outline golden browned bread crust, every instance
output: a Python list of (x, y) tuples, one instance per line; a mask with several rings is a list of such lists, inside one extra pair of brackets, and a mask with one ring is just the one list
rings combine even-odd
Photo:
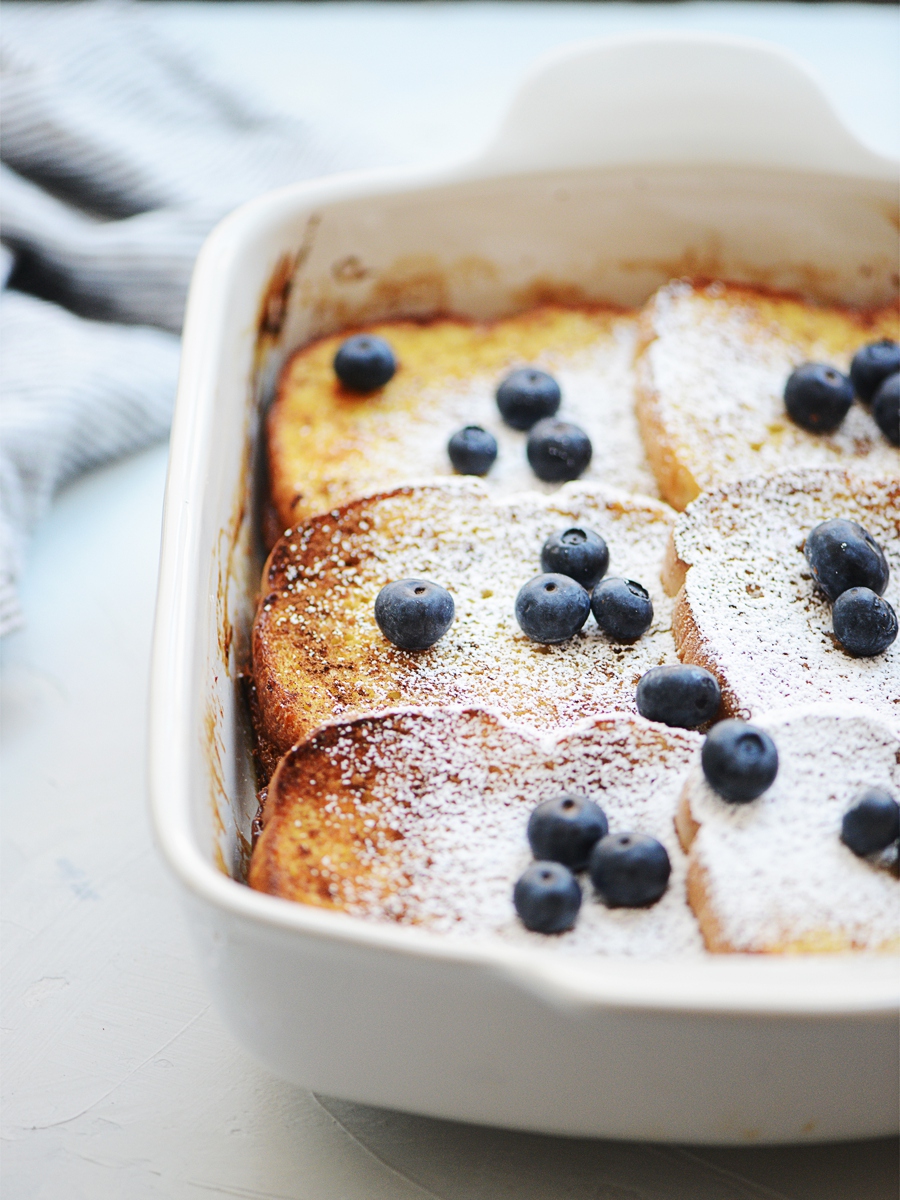
[[(457, 936), (492, 935), (576, 952), (667, 955), (701, 951), (700, 937), (685, 895), (685, 862), (672, 825), (674, 807), (686, 773), (699, 748), (700, 736), (623, 715), (601, 718), (557, 738), (538, 739), (511, 728), (495, 715), (481, 710), (440, 709), (389, 713), (325, 726), (284, 757), (272, 781), (249, 876), (250, 886), (285, 898), (382, 921), (411, 924)], [(590, 795), (604, 808), (612, 830), (647, 832), (667, 845), (673, 869), (667, 894), (649, 910), (608, 910), (591, 897), (588, 883), (576, 929), (552, 939), (523, 930), (512, 904), (512, 885), (531, 860), (526, 835), (527, 818), (537, 802), (566, 791)]]
[(681, 281), (659, 290), (642, 313), (636, 376), (637, 414), (647, 452), (664, 499), (681, 510), (702, 491), (729, 479), (799, 467), (847, 466), (859, 472), (881, 474), (893, 471), (898, 453), (881, 433), (869, 411), (855, 403), (839, 430), (829, 436), (809, 433), (789, 420), (783, 402), (784, 385), (791, 371), (803, 361), (825, 361), (846, 371), (853, 355), (864, 343), (884, 337), (898, 338), (897, 307), (865, 313), (838, 307), (817, 307), (795, 298), (719, 282), (702, 288)]
[(387, 339), (400, 362), (394, 378), (378, 392), (362, 396), (344, 389), (334, 375), (332, 360), (347, 331), (303, 347), (287, 363), (267, 422), (271, 498), (282, 530), (359, 496), (411, 482), (453, 475), (446, 448), (450, 436), (465, 424), (479, 424), (495, 433), (500, 454), (488, 477), (490, 487), (506, 492), (533, 487), (550, 492), (530, 472), (524, 450), (526, 435), (503, 424), (493, 396), (501, 379), (516, 366), (536, 364), (556, 375), (564, 393), (559, 415), (584, 426), (594, 443), (594, 458), (585, 477), (641, 493), (657, 496), (655, 480), (646, 459), (633, 410), (633, 360), (638, 318), (633, 314), (603, 309), (565, 309), (544, 307), (489, 324), (444, 317), (421, 323), (396, 321), (370, 327), (367, 331)]
[[(493, 708), (518, 724), (537, 729), (555, 729), (601, 712), (633, 711), (636, 682), (650, 666), (677, 661), (670, 629), (671, 603), (659, 585), (659, 571), (674, 515), (665, 504), (596, 486), (571, 483), (549, 498), (529, 493), (496, 501), (478, 481), (406, 488), (360, 500), (313, 519), (277, 542), (267, 566), (253, 634), (253, 666), (262, 737), (278, 756), (325, 720), (406, 705), (475, 704)], [(575, 524), (589, 526), (606, 539), (610, 552), (610, 572), (639, 580), (649, 590), (656, 611), (651, 629), (633, 646), (612, 645), (600, 632), (590, 616), (582, 632), (562, 645), (546, 646), (530, 641), (515, 623), (514, 604), (519, 587), (540, 572), (540, 550), (549, 534)], [(385, 583), (404, 578), (426, 578), (445, 586), (453, 595), (457, 613), (450, 629), (432, 649), (415, 653), (397, 649), (386, 640), (374, 621), (374, 600)]]
[(900, 608), (900, 479), (861, 478), (843, 470), (802, 470), (732, 482), (703, 494), (676, 520), (672, 549), (667, 558), (669, 584), (683, 578), (673, 614), (673, 634), (680, 659), (708, 668), (721, 682), (724, 714), (747, 717), (788, 703), (797, 704), (834, 700), (866, 703), (900, 730), (900, 642), (878, 657), (862, 659), (849, 656), (833, 637), (830, 602), (815, 586), (802, 550), (807, 535), (816, 524), (833, 517), (846, 517), (863, 525), (882, 546), (892, 573), (884, 596), (896, 609)]
[(714, 952), (817, 953), (864, 949), (884, 951), (900, 950), (900, 884), (897, 879), (897, 847), (869, 860), (857, 858), (840, 840), (841, 820), (865, 785), (900, 794), (900, 738), (869, 709), (845, 705), (819, 705), (780, 710), (757, 719), (756, 724), (770, 733), (778, 749), (779, 767), (775, 782), (762, 796), (747, 804), (729, 804), (711, 790), (698, 763), (686, 778), (675, 821), (683, 849), (688, 852), (687, 892), (708, 949)]

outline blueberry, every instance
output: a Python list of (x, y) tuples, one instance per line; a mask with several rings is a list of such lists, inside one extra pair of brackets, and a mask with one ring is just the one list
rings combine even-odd
[(578, 871), (586, 866), (594, 844), (608, 833), (608, 823), (602, 808), (583, 796), (563, 795), (544, 801), (533, 810), (528, 821), (527, 832), (529, 843), (536, 859), (558, 862)]
[(717, 723), (705, 739), (701, 754), (702, 768), (707, 781), (720, 796), (732, 803), (747, 803), (757, 798), (774, 782), (778, 769), (778, 754), (774, 742), (767, 733), (742, 720), (730, 719)]
[(842, 820), (841, 839), (855, 855), (863, 857), (885, 849), (900, 837), (900, 804), (886, 791), (879, 788), (869, 788), (857, 798), (853, 807), (847, 811)]
[(575, 527), (551, 535), (544, 544), (541, 554), (541, 567), (546, 572), (562, 574), (570, 577), (589, 590), (593, 588), (606, 572), (609, 561), (609, 552), (605, 540), (592, 530)]
[(602, 581), (593, 591), (591, 599), (591, 608), (598, 626), (614, 642), (629, 643), (638, 640), (650, 626), (653, 619), (653, 606), (648, 593), (640, 584), (632, 580), (611, 577)]
[(374, 612), (376, 621), (383, 634), (395, 645), (404, 650), (423, 650), (435, 644), (449, 628), (454, 618), (455, 607), (452, 595), (442, 587), (432, 582), (418, 579), (407, 579), (390, 583), (381, 589), (375, 601)]
[(891, 339), (884, 338), (879, 341), (865, 345), (855, 355), (850, 366), (850, 377), (857, 397), (865, 404), (871, 404), (876, 393), (884, 381), (892, 374), (900, 372), (900, 344)]
[(879, 388), (875, 395), (873, 402), (873, 415), (881, 431), (893, 445), (900, 446), (900, 373), (893, 373)]
[(516, 911), (528, 930), (544, 933), (560, 933), (572, 928), (575, 923), (581, 905), (582, 895), (578, 882), (567, 867), (557, 862), (549, 861), (538, 861), (529, 866), (515, 884), (513, 898)]
[(596, 843), (589, 860), (590, 877), (597, 892), (608, 907), (644, 907), (655, 903), (665, 892), (671, 872), (670, 860), (665, 848), (657, 839), (645, 834), (627, 832), (608, 835)]
[(784, 393), (785, 404), (789, 415), (796, 424), (809, 431), (816, 433), (830, 433), (837, 429), (848, 412), (853, 400), (853, 387), (848, 377), (830, 365), (819, 363), (805, 363), (794, 370), (788, 379)]
[(497, 441), (491, 433), (476, 425), (469, 425), (454, 433), (448, 444), (448, 453), (453, 466), (459, 474), (481, 476), (487, 474), (497, 457), (498, 451)]
[(884, 653), (895, 641), (898, 631), (898, 619), (892, 606), (868, 587), (853, 587), (841, 594), (835, 602), (832, 613), (834, 633), (843, 648), (854, 657), (870, 657)]
[(573, 480), (579, 477), (589, 465), (592, 457), (592, 446), (588, 436), (578, 425), (548, 417), (534, 425), (528, 438), (526, 447), (528, 460), (537, 477), (545, 482), (555, 483)]
[(883, 552), (877, 542), (861, 525), (849, 520), (836, 518), (824, 522), (815, 527), (806, 538), (804, 552), (816, 582), (832, 602), (851, 587), (866, 587), (881, 595), (887, 586), (889, 575), (889, 568)]
[(522, 630), (532, 640), (547, 644), (559, 643), (571, 637), (583, 627), (590, 610), (590, 598), (588, 592), (571, 578), (560, 574), (544, 574), (535, 577), (519, 590), (515, 604), (515, 616)]
[(361, 334), (351, 337), (342, 343), (335, 356), (333, 364), (336, 375), (344, 386), (356, 392), (365, 393), (371, 392), (385, 385), (396, 372), (396, 361), (390, 345), (383, 339), (373, 335)]
[(718, 711), (721, 698), (719, 684), (710, 672), (698, 666), (680, 664), (658, 666), (645, 673), (638, 683), (636, 698), (638, 712), (646, 718), (676, 727), (694, 728), (712, 719)]
[(534, 424), (544, 418), (553, 416), (560, 406), (561, 392), (558, 384), (552, 376), (534, 367), (529, 366), (515, 370), (501, 382), (496, 393), (496, 399), (499, 410), (505, 422), (513, 428), (524, 431), (531, 429)]

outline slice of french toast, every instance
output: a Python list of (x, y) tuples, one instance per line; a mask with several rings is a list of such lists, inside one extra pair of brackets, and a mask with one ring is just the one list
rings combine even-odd
[(900, 610), (900, 477), (881, 479), (861, 477), (842, 469), (791, 471), (729, 483), (700, 495), (676, 521), (663, 578), (670, 595), (678, 592), (673, 619), (675, 641), (681, 660), (702, 665), (717, 677), (723, 692), (723, 712), (744, 718), (785, 705), (832, 701), (864, 703), (877, 711), (895, 728), (900, 730), (900, 641), (875, 658), (853, 658), (834, 639), (831, 602), (816, 586), (803, 552), (806, 537), (817, 524), (834, 517), (848, 518), (866, 528), (883, 549), (891, 572), (884, 598)]
[(804, 361), (822, 361), (847, 372), (852, 355), (864, 344), (885, 337), (898, 338), (897, 307), (866, 313), (835, 307), (817, 307), (796, 298), (718, 282), (702, 288), (680, 281), (660, 289), (642, 312), (636, 373), (636, 408), (642, 435), (663, 498), (681, 510), (702, 491), (729, 479), (799, 467), (846, 466), (858, 472), (881, 474), (896, 472), (898, 455), (863, 404), (854, 403), (838, 430), (828, 435), (811, 433), (792, 422), (784, 408), (784, 386), (792, 370)]
[(278, 518), (277, 532), (356, 497), (410, 482), (453, 475), (447, 449), (448, 438), (465, 425), (477, 424), (493, 432), (499, 444), (499, 455), (486, 480), (491, 488), (507, 493), (531, 488), (549, 493), (555, 485), (542, 484), (530, 470), (525, 453), (526, 434), (503, 424), (495, 400), (495, 389), (508, 372), (522, 365), (536, 365), (554, 375), (563, 390), (559, 416), (583, 427), (593, 441), (593, 459), (583, 479), (599, 480), (632, 492), (659, 495), (643, 448), (634, 411), (633, 361), (637, 326), (636, 314), (602, 309), (567, 309), (543, 307), (489, 324), (441, 317), (427, 322), (395, 321), (372, 326), (365, 330), (389, 341), (399, 366), (388, 385), (366, 396), (342, 388), (331, 364), (347, 332), (321, 339), (299, 350), (287, 363), (267, 423), (271, 500)]
[(869, 859), (859, 858), (840, 841), (842, 818), (864, 787), (883, 788), (900, 797), (900, 739), (878, 716), (859, 706), (812, 706), (776, 711), (753, 722), (773, 737), (780, 761), (773, 786), (749, 804), (729, 804), (713, 791), (696, 764), (686, 779), (676, 821), (682, 845), (689, 852), (688, 895), (708, 949), (716, 952), (813, 953), (858, 949), (900, 950), (900, 883), (897, 878), (897, 846)]
[[(326, 720), (407, 705), (473, 704), (494, 709), (521, 726), (542, 730), (566, 726), (603, 711), (635, 711), (635, 686), (649, 667), (677, 660), (671, 632), (671, 602), (660, 585), (660, 570), (675, 514), (664, 504), (596, 485), (569, 483), (550, 498), (530, 493), (496, 500), (478, 480), (461, 481), (405, 488), (355, 501), (313, 519), (280, 539), (269, 557), (253, 632), (253, 666), (260, 738), (273, 760)], [(541, 548), (548, 535), (577, 524), (593, 529), (607, 541), (610, 555), (609, 574), (637, 580), (650, 592), (655, 614), (649, 630), (633, 645), (609, 642), (590, 617), (581, 632), (562, 645), (546, 645), (528, 639), (517, 624), (514, 609), (518, 588), (539, 573)], [(374, 619), (375, 598), (386, 583), (407, 578), (428, 579), (450, 590), (457, 610), (451, 627), (431, 649), (415, 652), (398, 649), (383, 636)]]
[[(251, 887), (285, 898), (360, 916), (469, 937), (489, 935), (576, 952), (660, 956), (699, 952), (702, 943), (685, 895), (685, 858), (674, 829), (673, 816), (686, 771), (699, 750), (700, 735), (622, 715), (600, 718), (562, 736), (540, 740), (514, 729), (494, 714), (474, 709), (392, 712), (324, 726), (283, 758), (271, 783), (248, 876)], [(650, 909), (608, 909), (586, 893), (575, 929), (553, 937), (527, 932), (516, 917), (512, 899), (513, 884), (532, 859), (525, 832), (530, 811), (541, 801), (565, 792), (588, 795), (604, 808), (612, 832), (643, 832), (664, 842), (673, 870), (665, 895)]]

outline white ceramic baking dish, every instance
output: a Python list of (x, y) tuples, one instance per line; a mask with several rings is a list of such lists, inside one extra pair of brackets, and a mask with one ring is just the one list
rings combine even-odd
[(427, 1114), (558, 1133), (725, 1143), (844, 1138), (890, 1133), (897, 1124), (898, 960), (865, 956), (769, 960), (740, 956), (678, 961), (565, 960), (546, 950), (454, 941), (411, 928), (389, 928), (255, 893), (240, 882), (255, 801), (239, 687), (260, 562), (252, 529), (258, 415), (285, 355), (313, 336), (360, 319), (448, 310), (482, 316), (508, 313), (546, 297), (638, 303), (673, 275), (692, 274), (746, 280), (863, 305), (897, 296), (896, 165), (869, 153), (846, 132), (803, 67), (771, 47), (730, 39), (669, 36), (610, 40), (574, 48), (544, 61), (522, 88), (499, 134), (476, 160), (444, 170), (346, 175), (287, 187), (240, 208), (212, 234), (198, 261), (189, 303), (168, 483), (153, 668), (151, 750), (153, 814), (159, 843), (185, 893), (188, 916), (211, 992), (236, 1037), (278, 1075), (335, 1096)]

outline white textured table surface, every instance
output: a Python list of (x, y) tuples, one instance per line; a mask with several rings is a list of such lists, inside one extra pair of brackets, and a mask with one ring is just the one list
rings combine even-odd
[[(443, 1200), (894, 1200), (897, 1194), (897, 1146), (894, 1141), (812, 1148), (709, 1150), (553, 1139), (478, 1129), (373, 1110), (313, 1096), (268, 1077), (233, 1044), (211, 1009), (195, 969), (173, 889), (153, 850), (145, 809), (144, 756), (147, 674), (166, 450), (162, 446), (85, 479), (62, 495), (34, 542), (23, 596), (29, 626), (4, 642), (2, 671), (3, 1097), (2, 1194), (6, 1200), (134, 1200), (215, 1196), (278, 1200), (370, 1200), (439, 1197)], [(583, 37), (647, 27), (710, 29), (768, 38), (802, 53), (818, 70), (848, 124), (877, 150), (899, 152), (897, 16), (895, 8), (763, 4), (649, 5), (176, 5), (155, 7), (152, 18), (216, 66), (288, 111), (335, 114), (375, 138), (386, 159), (419, 159), (461, 153), (484, 136), (529, 60), (547, 48)]]

